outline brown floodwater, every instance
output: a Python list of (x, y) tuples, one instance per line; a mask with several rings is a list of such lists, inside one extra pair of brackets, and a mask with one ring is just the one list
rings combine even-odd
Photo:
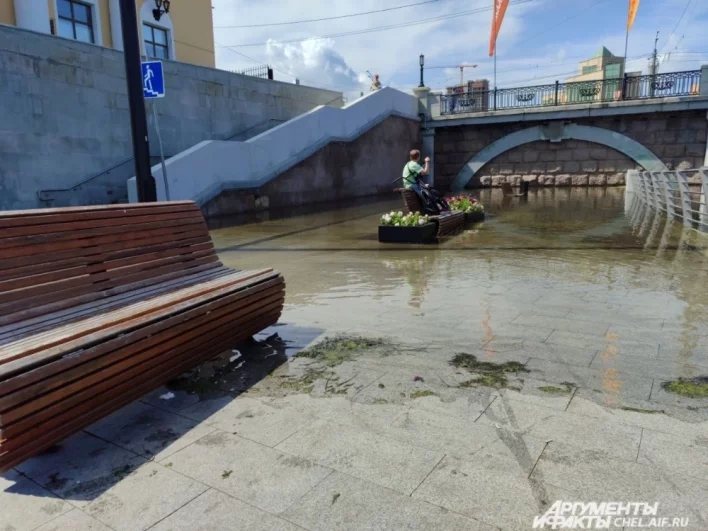
[(364, 199), (355, 204), (319, 205), (314, 212), (299, 211), (213, 230), (212, 237), (224, 264), (239, 269), (274, 267), (284, 274), (287, 284), (285, 322), (327, 330), (350, 329), (378, 332), (385, 330), (416, 337), (417, 331), (404, 331), (399, 324), (427, 314), (426, 321), (456, 327), (470, 319), (471, 325), (454, 333), (482, 343), (500, 332), (493, 325), (517, 313), (533, 313), (540, 308), (570, 309), (574, 318), (614, 322), (609, 316), (618, 315), (617, 322), (632, 327), (666, 331), (660, 342), (675, 345), (675, 351), (708, 357), (706, 340), (708, 317), (708, 238), (636, 204), (626, 205), (623, 188), (560, 188), (532, 190), (527, 199), (503, 198), (499, 190), (483, 190), (475, 193), (487, 210), (487, 220), (439, 243), (426, 245), (384, 244), (377, 242), (377, 222), (383, 213), (402, 208), (400, 198)]

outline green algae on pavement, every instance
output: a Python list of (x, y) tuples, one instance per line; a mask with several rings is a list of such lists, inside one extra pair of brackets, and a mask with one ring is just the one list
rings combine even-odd
[(458, 387), (463, 388), (470, 388), (480, 386), (496, 388), (500, 388), (507, 387), (508, 383), (507, 374), (517, 374), (521, 372), (529, 372), (522, 363), (513, 361), (499, 363), (479, 361), (475, 355), (464, 353), (458, 353), (448, 362), (453, 366), (459, 369), (465, 369), (471, 373), (477, 373), (477, 377), (459, 384)]
[(523, 372), (529, 372), (522, 363), (513, 361), (503, 363), (499, 363), (480, 361), (474, 355), (465, 353), (458, 353), (448, 362), (456, 368), (464, 368), (471, 372), (486, 374), (516, 373)]
[(631, 412), (646, 414), (664, 414), (667, 413), (663, 410), (651, 410), (647, 409), (637, 408), (626, 406), (620, 406), (619, 409)]
[(308, 358), (321, 362), (330, 367), (336, 366), (346, 361), (351, 361), (355, 355), (376, 347), (380, 347), (388, 345), (387, 341), (376, 338), (367, 338), (356, 336), (337, 336), (333, 338), (326, 338), (321, 342), (296, 354), (294, 358)]
[(313, 389), (315, 381), (325, 378), (328, 379), (339, 379), (332, 372), (325, 369), (316, 369), (308, 366), (300, 377), (289, 379), (280, 383), (280, 388), (297, 392), (310, 393)]
[(434, 392), (429, 390), (419, 390), (412, 393), (411, 392), (410, 398), (412, 399), (416, 399), (425, 397), (430, 396), (437, 396), (437, 393)]
[(668, 392), (691, 398), (708, 398), (708, 377), (702, 376), (703, 377), (687, 378), (680, 378), (674, 381), (666, 381), (661, 384), (663, 389)]
[(508, 380), (504, 374), (491, 373), (489, 374), (484, 374), (474, 379), (463, 382), (458, 385), (459, 388), (471, 388), (479, 386), (498, 388), (502, 388), (508, 386)]
[(573, 388), (569, 385), (563, 384), (566, 387), (549, 386), (545, 386), (537, 387), (540, 391), (551, 394), (569, 394)]

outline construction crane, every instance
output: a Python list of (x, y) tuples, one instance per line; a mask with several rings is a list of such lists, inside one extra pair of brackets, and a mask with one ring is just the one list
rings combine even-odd
[(440, 69), (459, 68), (460, 74), (460, 86), (464, 85), (464, 68), (475, 68), (479, 65), (475, 64), (460, 64), (462, 65), (446, 66), (441, 66), (427, 67), (430, 69)]

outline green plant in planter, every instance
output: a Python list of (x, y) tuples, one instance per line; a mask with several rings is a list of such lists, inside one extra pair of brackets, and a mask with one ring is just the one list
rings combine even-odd
[(429, 217), (416, 212), (403, 215), (402, 211), (396, 212), (393, 211), (383, 215), (380, 221), (380, 225), (385, 226), (415, 227), (424, 225), (429, 222)]
[(475, 198), (469, 195), (461, 194), (461, 195), (450, 197), (446, 199), (452, 211), (462, 212), (466, 214), (475, 213), (484, 213), (484, 206)]

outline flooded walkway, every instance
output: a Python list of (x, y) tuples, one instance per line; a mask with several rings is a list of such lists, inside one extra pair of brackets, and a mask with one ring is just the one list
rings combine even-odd
[(286, 307), (279, 325), (91, 427), (0, 479), (0, 529), (357, 530), (526, 530), (557, 501), (658, 503), (656, 516), (612, 515), (609, 529), (708, 529), (708, 266), (708, 238), (624, 202), (623, 189), (556, 189), (533, 191), (527, 201), (503, 198), (495, 191), (480, 192), (488, 213), (487, 221), (441, 243), (428, 246), (380, 244), (375, 235), (381, 213), (400, 209), (400, 200), (382, 201), (213, 230), (212, 236), (225, 265), (243, 270), (268, 265), (280, 270), (288, 281)]

